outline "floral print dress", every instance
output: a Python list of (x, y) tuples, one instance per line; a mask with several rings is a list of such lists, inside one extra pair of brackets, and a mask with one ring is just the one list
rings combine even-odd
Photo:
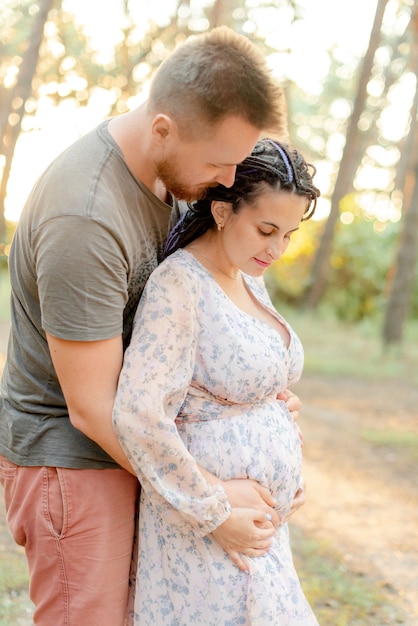
[(230, 508), (224, 488), (210, 486), (199, 471), (198, 464), (223, 480), (251, 477), (268, 488), (276, 499), (278, 512), (285, 515), (289, 510), (301, 477), (301, 449), (298, 429), (283, 401), (276, 400), (277, 394), (299, 378), (303, 364), (303, 350), (297, 336), (275, 310), (261, 280), (243, 275), (247, 287), (261, 303), (286, 326), (291, 340), (288, 348), (274, 328), (240, 310), (227, 296), (209, 272), (187, 250), (178, 250), (159, 266), (150, 277), (136, 315), (131, 343), (126, 352), (115, 404), (113, 422), (120, 441), (142, 485), (139, 513), (138, 561), (133, 621), (138, 626), (289, 626), (316, 626), (317, 622), (303, 594), (292, 560), (287, 524), (277, 530), (272, 547), (267, 555), (255, 558), (245, 557), (250, 567), (250, 574), (239, 571), (210, 533), (228, 517)]

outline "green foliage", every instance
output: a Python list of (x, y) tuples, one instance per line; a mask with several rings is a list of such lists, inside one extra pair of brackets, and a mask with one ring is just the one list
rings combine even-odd
[[(332, 309), (341, 320), (356, 321), (375, 317), (381, 314), (386, 304), (395, 255), (396, 255), (399, 231), (399, 225), (388, 222), (384, 225), (358, 217), (351, 224), (347, 225), (340, 224), (336, 234), (329, 278), (329, 287), (324, 299), (324, 305)], [(412, 298), (410, 313), (411, 319), (416, 318), (418, 311), (418, 285), (416, 285)]]
[(15, 0), (13, 1), (0, 3), (0, 16), (2, 28), (0, 38), (0, 58), (3, 63), (5, 57), (17, 54), (27, 42), (33, 18), (32, 11), (34, 3), (30, 0)]
[(357, 218), (350, 224), (346, 225), (340, 224), (336, 235), (329, 276), (329, 287), (324, 299), (324, 304), (328, 305), (341, 320), (357, 321), (373, 315), (380, 311), (384, 302), (385, 289), (388, 273), (392, 264), (398, 228), (389, 222), (383, 231), (377, 233), (374, 228), (374, 224), (361, 218)]
[(13, 66), (16, 62), (16, 58), (20, 58), (27, 43), (33, 18), (30, 12), (30, 7), (33, 3), (28, 0), (26, 2), (15, 0), (15, 2), (0, 4), (0, 21), (1, 25), (0, 34), (0, 102), (2, 107), (4, 107), (9, 95), (8, 80), (10, 80), (9, 75), (13, 70)]
[(304, 286), (309, 278), (313, 256), (318, 245), (323, 228), (323, 223), (318, 221), (310, 220), (301, 225), (300, 229), (292, 235), (291, 241), (285, 254), (282, 258), (271, 266), (265, 275), (266, 283), (273, 298), (288, 304), (293, 304), (297, 303), (303, 293)]
[[(322, 307), (331, 311), (338, 319), (354, 322), (369, 318), (374, 319), (381, 314), (386, 301), (390, 275), (397, 244), (399, 225), (388, 222), (384, 226), (357, 215), (350, 224), (339, 224), (336, 233), (328, 279), (328, 289), (323, 300)], [(315, 250), (319, 243), (324, 223), (312, 220), (302, 225), (283, 258), (272, 266), (266, 275), (267, 284), (273, 299), (288, 304), (296, 304), (301, 300), (305, 286), (309, 278)], [(418, 284), (413, 295), (410, 318), (418, 317)]]

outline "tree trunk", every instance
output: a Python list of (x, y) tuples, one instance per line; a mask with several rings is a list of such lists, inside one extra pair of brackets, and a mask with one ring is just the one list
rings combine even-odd
[(378, 0), (374, 22), (372, 29), (367, 52), (364, 58), (359, 81), (359, 85), (352, 114), (348, 124), (345, 145), (336, 180), (332, 197), (330, 213), (314, 260), (308, 286), (302, 301), (304, 305), (316, 309), (326, 290), (335, 230), (339, 215), (339, 205), (341, 198), (352, 189), (352, 183), (360, 157), (361, 145), (361, 137), (358, 131), (358, 124), (367, 96), (367, 87), (371, 74), (375, 53), (380, 41), (383, 17), (388, 0)]
[[(39, 57), (39, 51), (44, 32), (44, 26), (50, 10), (54, 4), (54, 0), (40, 0), (38, 3), (39, 9), (34, 18), (27, 47), (23, 55), (17, 82), (11, 92), (8, 100), (9, 108), (4, 117), (5, 121), (0, 139), (0, 152), (6, 157), (0, 184), (0, 241), (6, 243), (6, 226), (4, 212), (8, 181), (17, 140), (19, 136), (27, 99), (32, 95), (32, 82), (36, 69)], [(13, 120), (10, 119), (13, 112)]]
[(403, 327), (407, 318), (410, 301), (415, 284), (415, 270), (417, 261), (418, 235), (418, 161), (414, 169), (415, 181), (411, 204), (406, 213), (400, 240), (399, 252), (396, 263), (391, 292), (387, 305), (383, 329), (383, 340), (385, 347), (390, 344), (401, 343), (403, 335)]
[[(418, 252), (418, 124), (417, 120), (418, 108), (418, 8), (415, 8), (413, 18), (411, 22), (413, 28), (414, 38), (412, 58), (412, 65), (417, 78), (415, 97), (411, 111), (411, 120), (407, 145), (414, 146), (410, 150), (408, 168), (403, 168), (402, 180), (403, 186), (404, 211), (403, 224), (399, 240), (398, 254), (394, 266), (388, 301), (386, 309), (382, 335), (384, 346), (402, 342), (403, 329), (408, 313), (409, 305), (415, 286), (415, 275)], [(412, 194), (408, 193), (409, 189), (407, 170), (412, 178)]]

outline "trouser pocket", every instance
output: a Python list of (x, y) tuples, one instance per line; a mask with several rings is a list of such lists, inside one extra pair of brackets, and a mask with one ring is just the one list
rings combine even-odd
[(43, 468), (43, 512), (45, 516), (47, 524), (51, 533), (57, 538), (62, 538), (65, 533), (67, 524), (67, 513), (65, 483), (63, 474), (59, 468), (49, 467)]

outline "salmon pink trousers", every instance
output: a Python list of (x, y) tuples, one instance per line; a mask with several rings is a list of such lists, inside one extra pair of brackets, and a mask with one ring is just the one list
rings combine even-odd
[(133, 544), (136, 510), (139, 488), (138, 479), (122, 469), (68, 469), (48, 467), (20, 467), (0, 456), (0, 481), (3, 485), (8, 525), (16, 543), (25, 548), (30, 577), (30, 596), (35, 606), (33, 621), (36, 626), (124, 626), (127, 606), (129, 573)]

